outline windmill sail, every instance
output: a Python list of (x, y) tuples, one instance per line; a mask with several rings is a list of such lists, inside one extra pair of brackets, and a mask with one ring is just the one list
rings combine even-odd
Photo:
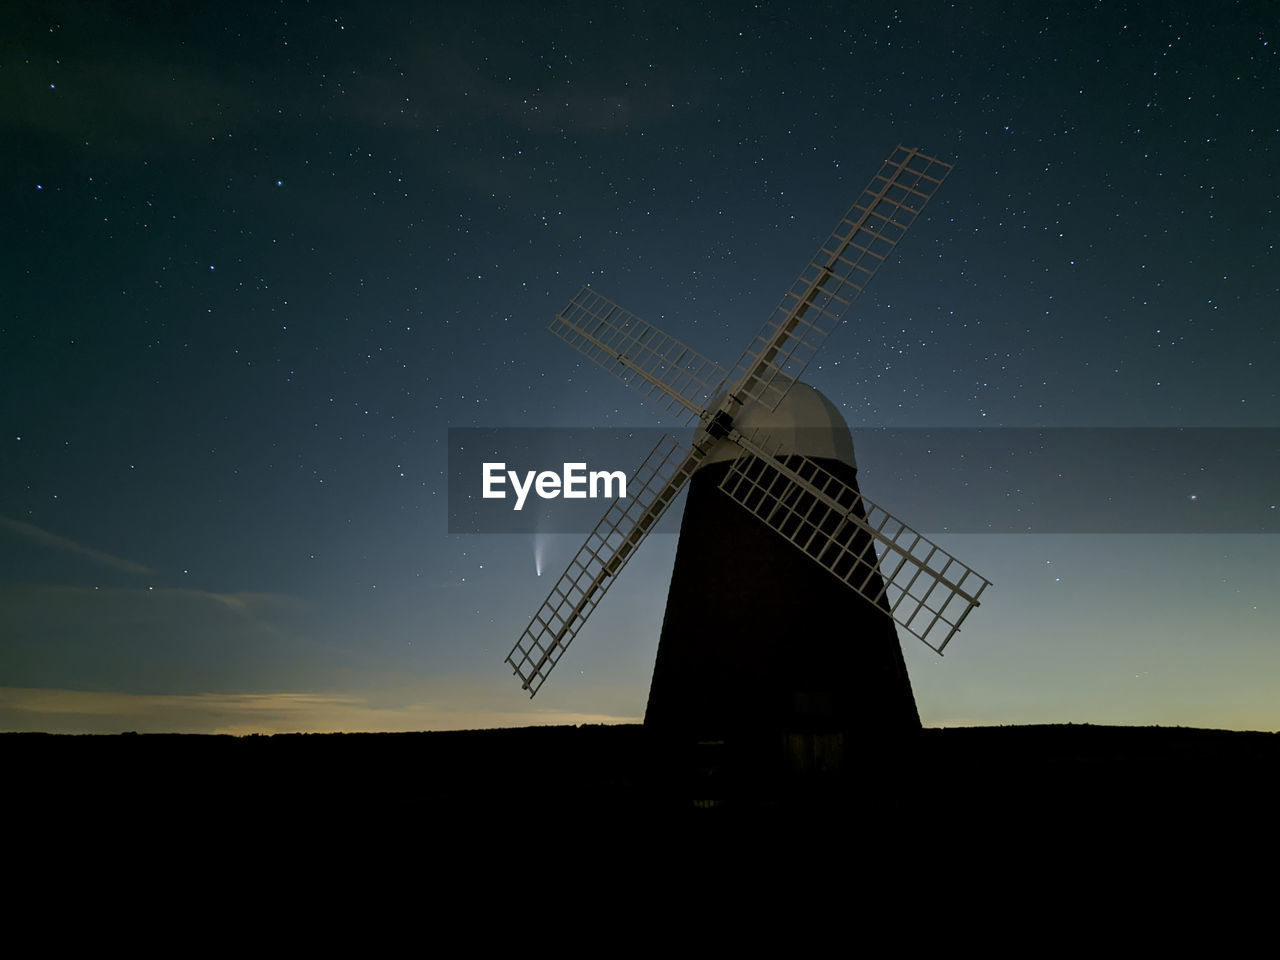
[(879, 267), (886, 260), (951, 170), (952, 165), (899, 145), (784, 296), (778, 307), (735, 366), (733, 393), (740, 402), (758, 401), (773, 411), (807, 366), (808, 362)]
[(702, 446), (683, 447), (670, 437), (663, 437), (636, 471), (627, 486), (628, 497), (615, 500), (574, 557), (506, 659), (533, 697), (634, 551), (657, 524), (706, 453)]
[(585, 285), (567, 306), (553, 320), (547, 328), (591, 360), (678, 417), (687, 425), (699, 417), (727, 375), (724, 368), (610, 301)]
[(889, 614), (897, 623), (940, 654), (990, 583), (932, 542), (880, 508), (811, 459), (801, 455), (775, 457), (745, 438), (741, 442), (753, 449), (732, 462), (719, 488), (850, 588)]

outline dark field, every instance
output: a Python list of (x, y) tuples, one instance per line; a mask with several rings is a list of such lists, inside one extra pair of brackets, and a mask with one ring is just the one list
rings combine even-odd
[(1280, 768), (1280, 734), (1207, 730), (1065, 725), (1059, 726), (930, 729), (901, 744), (856, 743), (847, 737), (692, 744), (661, 740), (641, 726), (556, 727), (408, 734), (277, 735), (244, 737), (173, 735), (69, 736), (10, 734), (0, 736), (10, 810), (71, 826), (101, 823), (143, 828), (164, 824), (249, 827), (267, 822), (325, 824), (327, 829), (411, 823), (475, 824), (498, 833), (544, 830), (550, 823), (672, 824), (715, 831), (744, 825), (826, 827), (843, 836), (863, 834), (871, 823), (905, 829), (981, 831), (1004, 843), (1026, 834), (1183, 830), (1190, 833), (1268, 824)]

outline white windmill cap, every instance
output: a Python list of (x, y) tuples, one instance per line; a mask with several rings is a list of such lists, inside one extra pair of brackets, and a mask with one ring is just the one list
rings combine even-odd
[[(856, 468), (853, 441), (848, 427), (836, 406), (818, 390), (802, 382), (795, 382), (774, 411), (755, 401), (745, 404), (734, 419), (734, 426), (748, 436), (755, 435), (778, 454), (802, 454), (811, 458), (837, 460)], [(728, 441), (720, 441), (699, 466), (736, 459), (743, 453), (742, 448)], [(720, 393), (708, 406), (714, 410), (725, 395)]]

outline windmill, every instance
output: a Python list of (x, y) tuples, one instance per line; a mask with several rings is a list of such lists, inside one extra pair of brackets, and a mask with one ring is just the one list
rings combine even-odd
[(898, 146), (790, 289), (732, 370), (726, 370), (585, 286), (549, 325), (552, 333), (697, 430), (688, 446), (664, 436), (627, 483), (629, 496), (610, 505), (506, 658), (524, 687), (534, 697), (624, 566), (686, 485), (690, 485), (645, 724), (710, 733), (722, 727), (819, 728), (882, 720), (893, 728), (920, 727), (893, 623), (941, 654), (990, 582), (860, 494), (851, 438), (834, 405), (799, 380), (805, 366), (953, 168), (916, 150)]

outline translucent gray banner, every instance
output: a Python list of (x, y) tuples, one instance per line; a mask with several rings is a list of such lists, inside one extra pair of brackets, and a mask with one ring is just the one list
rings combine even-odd
[[(923, 533), (1280, 533), (1280, 428), (889, 428), (853, 430), (860, 487), (864, 495)], [(664, 432), (691, 441), (693, 433), (656, 429), (456, 428), (449, 429), (449, 533), (589, 533), (611, 500), (600, 497), (564, 498), (565, 464), (583, 464), (568, 471), (572, 492), (587, 491), (589, 472), (633, 472)], [(516, 511), (517, 485), (527, 485), (529, 471), (556, 473), (541, 485), (546, 498), (530, 485), (521, 509)], [(506, 497), (483, 498), (485, 464), (504, 464), (502, 483), (490, 482), (490, 492), (503, 491)], [(678, 530), (678, 510), (672, 510), (658, 532)], [(491, 466), (491, 481), (500, 472)]]

